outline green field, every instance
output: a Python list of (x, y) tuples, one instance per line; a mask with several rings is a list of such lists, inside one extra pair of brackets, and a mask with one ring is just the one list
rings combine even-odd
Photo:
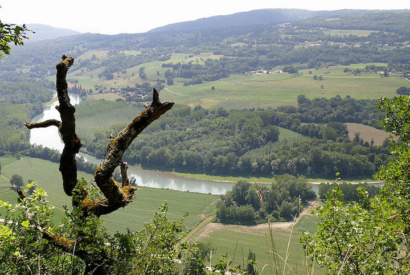
[[(134, 201), (126, 207), (111, 214), (103, 217), (107, 228), (112, 232), (118, 231), (123, 232), (128, 228), (132, 230), (138, 230), (142, 228), (145, 223), (151, 220), (155, 211), (167, 200), (169, 211), (169, 217), (173, 219), (181, 219), (186, 212), (190, 212), (184, 223), (188, 230), (192, 229), (206, 217), (212, 214), (215, 209), (215, 203), (219, 196), (184, 192), (170, 190), (139, 187), (134, 197)], [(14, 173), (22, 176), (25, 182), (29, 179), (37, 181), (39, 187), (43, 188), (47, 192), (50, 203), (57, 208), (55, 212), (57, 216), (56, 221), (63, 216), (63, 205), (71, 206), (71, 199), (63, 193), (61, 174), (58, 170), (58, 164), (43, 160), (31, 158), (25, 158), (18, 160), (4, 157), (0, 158), (2, 168), (0, 182), (0, 200), (8, 201), (14, 204), (17, 200), (17, 195), (15, 191), (11, 190), (9, 180)], [(78, 176), (87, 179), (92, 179), (92, 175), (80, 172)]]
[[(140, 230), (144, 224), (152, 219), (154, 211), (167, 200), (169, 210), (168, 215), (171, 219), (181, 219), (185, 213), (189, 211), (189, 216), (185, 219), (184, 224), (189, 232), (205, 220), (211, 221), (215, 211), (215, 204), (219, 197), (214, 195), (202, 194), (161, 189), (139, 187), (133, 202), (126, 207), (104, 217), (105, 225), (110, 232), (125, 232), (127, 228), (131, 230)], [(271, 256), (272, 245), (269, 236), (269, 229), (266, 224), (257, 227), (235, 226), (224, 226), (219, 224), (219, 230), (210, 230), (208, 225), (198, 227), (190, 241), (198, 240), (211, 243), (216, 249), (213, 255), (212, 263), (216, 263), (218, 257), (227, 252), (235, 264), (242, 264), (243, 257), (247, 257), (249, 249), (256, 253), (260, 271), (265, 264), (269, 265), (262, 274), (270, 274)], [(70, 198), (63, 193), (61, 176), (58, 170), (58, 164), (43, 160), (32, 158), (25, 158), (19, 159), (8, 157), (0, 157), (2, 169), (0, 181), (0, 199), (12, 203), (17, 202), (17, 195), (15, 191), (10, 189), (9, 180), (13, 174), (20, 174), (26, 182), (29, 179), (37, 181), (39, 186), (47, 192), (50, 203), (56, 207), (54, 213), (54, 221), (58, 222), (64, 215), (62, 205), (71, 205)], [(273, 228), (273, 237), (278, 254), (282, 256), (286, 255), (286, 250), (290, 235), (292, 231), (288, 263), (296, 274), (303, 274), (305, 261), (303, 254), (303, 249), (298, 240), (301, 232), (316, 230), (318, 218), (308, 215), (303, 217), (295, 225), (284, 228)], [(80, 176), (89, 179), (93, 177), (89, 174), (79, 172)]]
[(366, 37), (372, 33), (376, 32), (375, 31), (367, 30), (345, 30), (327, 29), (329, 30), (325, 30), (324, 33), (329, 35), (331, 36), (342, 37), (346, 36), (353, 35), (360, 37)]
[[(297, 95), (304, 94), (308, 98), (324, 97), (328, 98), (338, 95), (344, 97), (348, 95), (358, 99), (377, 99), (382, 96), (393, 97), (397, 88), (409, 84), (401, 75), (390, 76), (381, 78), (379, 74), (369, 74), (363, 73), (356, 76), (351, 73), (343, 73), (344, 68), (357, 69), (363, 69), (367, 64), (356, 64), (347, 66), (333, 66), (325, 68), (301, 70), (298, 77), (285, 73), (273, 73), (265, 75), (232, 75), (228, 78), (196, 85), (184, 86), (185, 79), (174, 79), (174, 85), (167, 87), (161, 91), (161, 101), (172, 101), (176, 103), (190, 106), (201, 105), (205, 108), (215, 108), (222, 107), (226, 109), (263, 108), (275, 108), (282, 105), (296, 105)], [(208, 53), (204, 53), (197, 55), (175, 54), (166, 62), (154, 61), (127, 69), (125, 73), (115, 74), (113, 80), (98, 79), (98, 75), (102, 72), (103, 68), (99, 68), (92, 71), (70, 71), (68, 78), (78, 80), (81, 87), (94, 89), (94, 85), (100, 85), (117, 88), (131, 86), (145, 82), (139, 76), (139, 68), (144, 67), (149, 82), (155, 85), (157, 79), (164, 79), (164, 73), (169, 68), (162, 68), (162, 64), (167, 62), (184, 63), (191, 61), (201, 64), (208, 58), (221, 58)], [(322, 76), (323, 80), (319, 81), (313, 79), (313, 75)], [(93, 55), (88, 53), (78, 59), (86, 59)], [(97, 56), (104, 56), (104, 52), (93, 52)], [(387, 65), (373, 63), (375, 65)], [(279, 67), (273, 69), (283, 69)]]
[[(111, 125), (120, 124), (122, 125), (121, 129), (131, 122), (135, 117), (139, 115), (143, 107), (137, 107), (134, 103), (124, 102), (114, 102), (98, 101), (97, 105), (95, 101), (86, 101), (76, 107), (76, 115), (82, 118), (76, 120), (77, 133), (80, 138), (83, 139), (93, 140), (96, 131), (107, 130)], [(118, 134), (114, 132), (111, 134), (115, 135)]]
[[(207, 265), (215, 265), (220, 257), (227, 253), (234, 266), (246, 264), (246, 260), (250, 249), (255, 254), (259, 272), (264, 269), (260, 274), (274, 274), (272, 267), (274, 267), (273, 250), (284, 259), (279, 259), (280, 274), (309, 274), (306, 270), (306, 261), (303, 248), (299, 241), (301, 234), (306, 231), (313, 232), (316, 230), (319, 219), (315, 216), (309, 215), (304, 215), (296, 224), (290, 223), (286, 224), (284, 228), (277, 228), (274, 223), (272, 227), (272, 236), (267, 225), (251, 226), (226, 225), (216, 224), (210, 224), (194, 236), (191, 240), (194, 240), (209, 243), (216, 249), (212, 254), (211, 262), (207, 261)], [(286, 271), (282, 273), (286, 256), (288, 255), (286, 262)], [(316, 266), (314, 274), (321, 274), (321, 272)]]

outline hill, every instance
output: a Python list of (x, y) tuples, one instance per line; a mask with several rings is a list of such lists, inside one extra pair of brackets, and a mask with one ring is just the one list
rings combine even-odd
[(371, 12), (368, 10), (349, 10), (327, 11), (314, 11), (299, 9), (262, 9), (258, 10), (254, 10), (245, 12), (241, 12), (229, 15), (222, 15), (199, 19), (191, 21), (175, 23), (153, 29), (148, 32), (196, 31), (214, 29), (219, 29), (229, 27), (247, 26), (268, 25), (273, 25), (283, 23), (287, 23), (314, 17), (327, 16), (335, 16), (347, 14), (358, 14)]
[(30, 39), (25, 42), (27, 43), (45, 40), (56, 39), (62, 37), (80, 34), (80, 32), (68, 29), (60, 28), (56, 28), (51, 26), (40, 24), (27, 24), (28, 29), (36, 31), (35, 32), (35, 33), (30, 35)]

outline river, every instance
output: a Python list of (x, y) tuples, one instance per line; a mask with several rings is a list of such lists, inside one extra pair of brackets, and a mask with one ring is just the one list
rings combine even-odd
[[(128, 173), (129, 177), (135, 177), (137, 186), (143, 186), (157, 188), (162, 188), (176, 190), (218, 195), (224, 194), (228, 191), (231, 190), (234, 183), (228, 182), (220, 182), (200, 180), (179, 176), (173, 173), (157, 171), (147, 170), (134, 166), (130, 166)], [(30, 143), (39, 145), (60, 151), (61, 152), (64, 146), (56, 127), (47, 127), (49, 128), (32, 129), (30, 133)], [(37, 122), (49, 119), (60, 119), (59, 112), (54, 108), (58, 104), (58, 100), (53, 103), (44, 107), (43, 113), (33, 118), (31, 122)], [(84, 160), (97, 164), (101, 164), (101, 160), (91, 156), (81, 153), (78, 155), (84, 158)], [(79, 95), (74, 94), (70, 94), (71, 104), (78, 105), (81, 100)], [(313, 190), (318, 194), (318, 183), (311, 183)], [(376, 183), (375, 186), (382, 186), (382, 183)]]
[[(130, 166), (128, 173), (128, 177), (135, 177), (137, 186), (143, 186), (157, 188), (163, 188), (175, 190), (201, 193), (219, 195), (223, 194), (232, 189), (233, 183), (198, 180), (179, 176), (173, 173), (147, 170), (134, 166)], [(56, 127), (46, 127), (48, 128), (32, 129), (30, 133), (30, 143), (57, 150), (61, 152), (64, 146)], [(57, 100), (52, 104), (44, 107), (43, 113), (34, 117), (31, 122), (37, 122), (49, 119), (60, 119), (60, 115), (54, 107), (59, 104)], [(84, 158), (84, 160), (97, 164), (101, 164), (101, 160), (91, 156), (81, 153), (78, 155)], [(71, 104), (76, 105), (80, 103), (80, 97), (75, 94), (70, 94)]]

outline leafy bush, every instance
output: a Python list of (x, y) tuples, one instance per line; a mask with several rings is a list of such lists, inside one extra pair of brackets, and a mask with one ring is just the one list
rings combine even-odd
[[(38, 187), (30, 196), (24, 197), (19, 203), (12, 205), (6, 202), (0, 202), (0, 207), (5, 209), (6, 214), (4, 218), (6, 222), (0, 228), (0, 267), (3, 274), (64, 274), (68, 272), (72, 274), (81, 274), (86, 273), (87, 268), (83, 259), (103, 265), (110, 274), (177, 274), (180, 267), (176, 260), (190, 253), (189, 247), (185, 245), (177, 246), (183, 234), (183, 219), (179, 221), (168, 220), (167, 215), (168, 208), (166, 203), (161, 206), (151, 222), (146, 224), (143, 230), (136, 232), (129, 231), (125, 234), (118, 233), (112, 236), (107, 233), (102, 221), (93, 215), (85, 215), (78, 207), (71, 210), (66, 209), (66, 216), (60, 225), (52, 224), (53, 207), (48, 204), (46, 191)], [(88, 184), (85, 180), (81, 180), (81, 184)], [(96, 196), (94, 189), (91, 195)], [(29, 184), (29, 188), (33, 188), (33, 184)]]
[(409, 97), (399, 97), (392, 100), (382, 98), (378, 107), (386, 111), (386, 115), (382, 122), (382, 126), (396, 136), (400, 136), (400, 142), (397, 138), (391, 140), (392, 145), (391, 152), (395, 158), (387, 165), (381, 168), (376, 177), (385, 182), (379, 194), (371, 198), (365, 188), (359, 187), (358, 191), (359, 197), (358, 202), (345, 203), (342, 199), (343, 194), (340, 187), (336, 187), (328, 192), (326, 204), (319, 209), (318, 214), (322, 219), (315, 234), (306, 233), (300, 238), (305, 248), (306, 254), (311, 260), (327, 268), (329, 273), (358, 274), (410, 274), (410, 217), (409, 213), (410, 203), (410, 127), (410, 115), (408, 108), (410, 101)]

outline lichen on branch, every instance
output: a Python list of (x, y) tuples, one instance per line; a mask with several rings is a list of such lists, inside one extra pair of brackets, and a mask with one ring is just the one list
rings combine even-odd
[[(76, 133), (75, 114), (75, 107), (70, 103), (70, 99), (68, 95), (66, 76), (69, 69), (74, 64), (74, 58), (63, 55), (62, 60), (57, 66), (56, 85), (57, 95), (59, 104), (56, 108), (60, 114), (61, 121), (55, 120), (49, 120), (37, 123), (26, 123), (27, 129), (40, 128), (52, 126), (58, 127), (64, 146), (61, 156), (59, 169), (62, 175), (63, 181), (63, 187), (66, 194), (72, 196), (76, 186), (80, 193), (81, 201), (73, 200), (73, 206), (80, 207), (86, 214), (92, 213), (98, 216), (110, 213), (118, 209), (127, 205), (131, 201), (136, 188), (130, 184), (127, 174), (128, 164), (121, 159), (125, 152), (133, 141), (145, 128), (173, 107), (174, 103), (170, 102), (161, 103), (159, 99), (159, 94), (154, 88), (153, 93), (153, 100), (150, 105), (146, 104), (146, 109), (139, 114), (134, 120), (115, 137), (110, 138), (105, 158), (100, 165), (96, 169), (94, 178), (98, 187), (105, 197), (101, 199), (91, 200), (87, 190), (77, 179), (77, 172), (76, 155), (79, 151), (82, 145), (81, 141)], [(121, 185), (113, 179), (114, 170), (120, 165), (122, 180)]]
[[(96, 183), (104, 195), (110, 203), (110, 208), (118, 208), (123, 207), (129, 203), (136, 188), (129, 184), (126, 174), (127, 165), (122, 162), (122, 158), (125, 152), (136, 137), (149, 125), (163, 114), (170, 110), (175, 103), (170, 102), (160, 103), (158, 93), (154, 88), (153, 93), (153, 100), (151, 104), (125, 128), (120, 132), (116, 138), (111, 138), (107, 151), (106, 157), (97, 168), (95, 174), (95, 179)], [(122, 187), (114, 180), (113, 176), (114, 170), (122, 163), (121, 169), (122, 181)], [(107, 206), (103, 212), (107, 212), (108, 208)]]

